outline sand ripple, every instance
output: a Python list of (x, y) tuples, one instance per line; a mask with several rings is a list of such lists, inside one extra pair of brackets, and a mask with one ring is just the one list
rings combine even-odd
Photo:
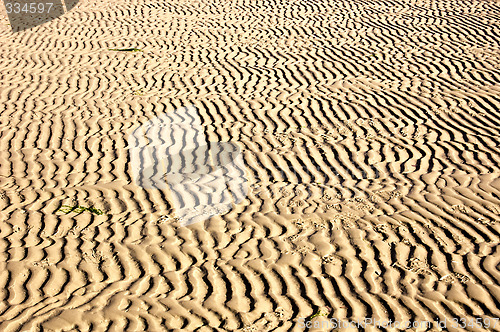
[[(0, 60), (0, 248), (0, 331), (300, 331), (296, 320), (327, 309), (335, 319), (424, 320), (499, 318), (499, 290), (500, 138), (499, 5), (494, 1), (335, 1), (331, 0), (283, 1), (83, 1), (65, 16), (31, 30), (13, 34), (2, 12)], [(142, 189), (134, 182), (128, 152), (127, 135), (150, 119), (189, 105), (197, 107), (208, 140), (215, 142), (234, 142), (241, 148), (250, 188), (248, 197), (226, 214), (184, 228), (176, 217), (165, 191)], [(56, 209), (72, 202), (102, 209), (106, 214), (63, 214)], [(134, 47), (144, 52), (117, 52), (110, 49)]]

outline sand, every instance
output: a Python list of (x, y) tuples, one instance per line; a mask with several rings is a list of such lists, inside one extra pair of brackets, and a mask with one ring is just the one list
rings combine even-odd
[[(500, 3), (496, 1), (354, 1), (313, 0), (231, 1), (205, 0), (179, 1), (84, 1), (65, 15), (30, 30), (12, 33), (2, 6), (0, 42), (0, 331), (303, 331), (299, 321), (354, 320), (433, 322), (433, 326), (408, 329), (368, 325), (364, 329), (327, 327), (314, 330), (387, 331), (500, 331), (500, 298), (499, 277), (500, 151), (499, 147), (500, 65)], [(229, 143), (241, 149), (247, 192), (229, 211), (208, 212), (207, 219), (184, 225), (176, 213), (175, 197), (165, 189), (140, 187), (135, 176), (142, 166), (132, 165), (130, 133), (149, 121), (191, 105), (197, 109), (204, 141)], [(62, 213), (61, 205), (74, 205), (95, 209)], [(453, 318), (462, 318), (468, 325), (460, 328)], [(136, 47), (135, 52), (109, 50)], [(488, 328), (477, 319), (492, 322)]]

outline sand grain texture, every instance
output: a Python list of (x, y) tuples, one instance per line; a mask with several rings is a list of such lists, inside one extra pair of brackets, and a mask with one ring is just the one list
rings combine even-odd
[[(0, 184), (0, 331), (301, 331), (296, 321), (330, 307), (329, 318), (428, 321), (458, 318), (496, 318), (500, 316), (499, 264), (500, 162), (499, 136), (500, 76), (500, 6), (498, 1), (341, 1), (325, 0), (217, 1), (126, 1), (82, 1), (71, 12), (39, 27), (13, 35), (4, 12), (0, 19)], [(134, 181), (128, 153), (127, 135), (150, 119), (189, 105), (197, 107), (208, 140), (238, 143), (244, 158), (250, 191), (247, 197), (226, 214), (182, 228), (164, 191), (140, 188)], [(105, 215), (56, 213), (61, 204), (75, 203), (104, 210)], [(446, 328), (450, 331), (500, 331), (500, 323), (495, 328)], [(121, 48), (137, 48), (143, 52), (109, 51)], [(365, 331), (383, 331), (370, 325)]]

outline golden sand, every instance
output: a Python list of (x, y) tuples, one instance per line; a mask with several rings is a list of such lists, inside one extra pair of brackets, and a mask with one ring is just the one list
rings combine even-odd
[[(379, 321), (447, 321), (446, 331), (500, 331), (499, 263), (500, 161), (499, 137), (500, 75), (500, 5), (498, 1), (457, 1), (251, 0), (85, 1), (64, 16), (29, 30), (12, 34), (5, 12), (0, 18), (0, 292), (0, 331), (302, 331), (298, 320), (317, 321), (375, 318)], [(129, 135), (147, 121), (191, 105), (197, 109), (205, 138), (213, 142), (230, 142), (240, 147), (249, 193), (228, 212), (186, 226), (180, 222), (167, 192), (138, 186), (131, 163)], [(455, 317), (472, 323), (464, 328), (451, 326)], [(57, 210), (63, 205), (83, 207), (66, 213)], [(489, 328), (476, 319), (492, 320)], [(382, 331), (371, 324), (365, 331)]]

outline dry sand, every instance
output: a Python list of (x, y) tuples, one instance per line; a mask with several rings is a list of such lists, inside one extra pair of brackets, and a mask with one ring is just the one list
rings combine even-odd
[[(4, 12), (0, 27), (0, 331), (301, 331), (299, 320), (319, 312), (328, 314), (325, 318), (430, 321), (447, 319), (447, 331), (500, 331), (500, 322), (496, 327), (452, 328), (451, 319), (499, 318), (500, 308), (499, 268), (500, 160), (499, 138), (500, 72), (500, 3), (496, 1), (348, 1), (328, 0), (252, 1), (248, 0), (87, 1), (52, 22), (14, 35)], [(182, 228), (164, 191), (140, 188), (132, 176), (127, 135), (148, 120), (188, 105), (197, 107), (208, 140), (236, 143), (241, 149), (249, 185), (248, 196), (229, 212)], [(56, 212), (61, 204), (74, 204), (102, 209), (106, 214)], [(109, 48), (139, 48), (144, 52), (118, 52)], [(365, 331), (398, 330), (368, 326)], [(437, 327), (411, 331), (440, 331)]]

